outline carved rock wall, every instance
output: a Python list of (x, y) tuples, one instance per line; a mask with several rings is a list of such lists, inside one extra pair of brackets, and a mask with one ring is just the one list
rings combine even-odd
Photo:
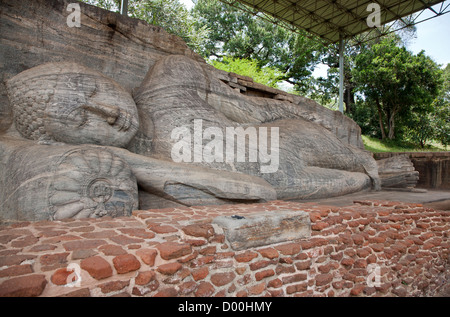
[(380, 160), (401, 155), (405, 155), (410, 159), (413, 164), (415, 169), (419, 174), (419, 178), (417, 182), (417, 188), (438, 189), (446, 190), (450, 189), (450, 152), (407, 152), (397, 153), (393, 152), (391, 153), (378, 153), (374, 154), (375, 159)]
[(182, 39), (168, 33), (161, 28), (139, 20), (133, 19), (86, 4), (80, 2), (81, 12), (81, 27), (68, 27), (67, 18), (71, 11), (67, 11), (67, 5), (75, 1), (69, 0), (2, 0), (0, 4), (0, 59), (5, 62), (0, 65), (0, 131), (6, 129), (12, 120), (7, 114), (11, 113), (8, 104), (4, 81), (27, 69), (49, 62), (76, 62), (87, 67), (98, 71), (116, 81), (131, 92), (132, 88), (139, 86), (145, 75), (154, 62), (164, 56), (171, 54), (182, 54), (200, 61), (204, 61), (190, 50)]
[(322, 125), (335, 134), (342, 141), (363, 149), (359, 126), (350, 119), (338, 112), (327, 109), (307, 98), (291, 95), (253, 82), (251, 78), (220, 71), (206, 64), (202, 58), (189, 49), (182, 39), (168, 33), (161, 28), (142, 21), (130, 18), (92, 6), (81, 3), (81, 28), (71, 27), (66, 24), (68, 15), (72, 12), (67, 11), (67, 6), (73, 0), (5, 0), (0, 2), (0, 59), (9, 62), (0, 64), (0, 132), (7, 130), (12, 124), (12, 114), (6, 92), (4, 81), (30, 68), (49, 62), (75, 62), (97, 71), (113, 79), (131, 92), (140, 85), (151, 66), (162, 57), (169, 55), (184, 55), (204, 64), (206, 69), (224, 82), (248, 96), (258, 96), (276, 100), (288, 100), (301, 106), (301, 111), (296, 110), (304, 118)]

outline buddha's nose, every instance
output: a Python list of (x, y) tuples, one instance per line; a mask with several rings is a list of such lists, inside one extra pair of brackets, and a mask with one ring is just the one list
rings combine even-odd
[(84, 104), (84, 109), (99, 114), (105, 118), (109, 125), (114, 125), (118, 118), (120, 114), (120, 110), (118, 106), (113, 106), (98, 102), (88, 102), (85, 106)]

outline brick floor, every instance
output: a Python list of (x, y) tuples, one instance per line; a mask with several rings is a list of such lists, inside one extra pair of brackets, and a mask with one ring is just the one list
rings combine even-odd
[[(450, 214), (444, 211), (437, 211), (417, 204), (376, 200), (362, 200), (348, 206), (330, 206), (307, 203), (276, 201), (260, 204), (245, 204), (172, 208), (153, 210), (136, 210), (130, 217), (31, 222), (23, 222), (0, 227), (0, 296), (231, 296), (432, 296), (438, 294), (449, 280)], [(232, 251), (219, 227), (211, 224), (212, 219), (221, 215), (248, 215), (258, 212), (275, 213), (279, 210), (302, 210), (311, 214), (312, 238), (298, 240), (239, 251)], [(368, 282), (375, 271), (381, 279), (375, 286)]]

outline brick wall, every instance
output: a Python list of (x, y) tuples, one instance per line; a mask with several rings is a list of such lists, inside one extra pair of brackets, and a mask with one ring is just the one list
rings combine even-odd
[[(415, 204), (375, 201), (360, 201), (349, 207), (318, 206), (311, 203), (300, 203), (276, 201), (263, 204), (176, 208), (163, 210), (135, 211), (131, 218), (85, 219), (50, 222), (20, 223), (0, 227), (0, 296), (170, 296), (224, 296), (229, 297), (260, 296), (432, 296), (438, 294), (449, 280), (450, 216), (449, 212), (437, 211)], [(310, 216), (312, 233), (310, 238), (296, 240), (233, 252), (219, 226), (210, 223), (213, 218), (220, 215), (248, 215), (263, 211), (270, 213), (286, 210), (305, 210)]]

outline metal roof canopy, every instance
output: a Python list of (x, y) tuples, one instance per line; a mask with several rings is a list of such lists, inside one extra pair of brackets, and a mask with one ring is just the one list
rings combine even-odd
[[(326, 0), (220, 0), (235, 7), (237, 3), (242, 4), (253, 9), (253, 14), (261, 13), (267, 16), (273, 17), (292, 29), (301, 29), (315, 35), (329, 43), (335, 43), (339, 42), (340, 38), (349, 38), (367, 31), (373, 30), (374, 26), (369, 26), (367, 19), (373, 12), (369, 5), (374, 4), (378, 4), (380, 9), (379, 20), (380, 18), (380, 25), (399, 20), (414, 13), (428, 9), (434, 12), (436, 16), (444, 14), (449, 5), (447, 3), (446, 9), (441, 8), (438, 12), (430, 7), (446, 1), (439, 0)], [(412, 24), (405, 22), (405, 24)]]

